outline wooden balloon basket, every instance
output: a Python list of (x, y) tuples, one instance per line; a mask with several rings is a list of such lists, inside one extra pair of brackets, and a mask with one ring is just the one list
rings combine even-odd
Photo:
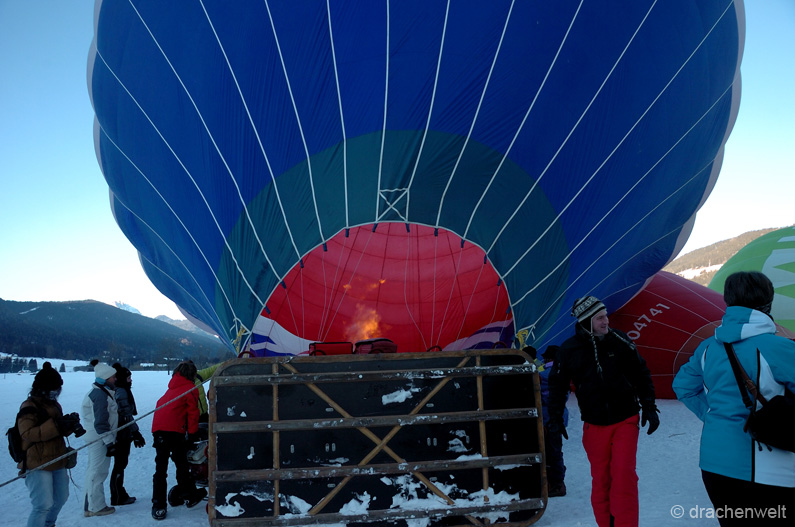
[(210, 391), (209, 518), (212, 527), (328, 525), (408, 525), (408, 521), (427, 518), (432, 526), (526, 526), (540, 519), (547, 501), (543, 455), (543, 434), (538, 374), (530, 358), (521, 351), (502, 349), (447, 352), (236, 359), (224, 363), (215, 373)]

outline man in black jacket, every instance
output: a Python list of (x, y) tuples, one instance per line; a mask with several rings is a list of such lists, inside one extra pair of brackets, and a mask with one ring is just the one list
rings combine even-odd
[[(609, 328), (606, 308), (603, 303), (592, 295), (576, 300), (571, 313), (576, 317), (575, 335), (563, 342), (549, 379), (549, 430), (558, 430), (568, 439), (563, 423), (563, 413), (570, 384), (573, 384), (583, 422), (583, 444), (591, 466), (592, 484), (591, 501), (598, 527), (638, 527), (638, 504), (637, 475), (635, 470), (639, 422), (644, 426), (649, 423), (648, 434), (652, 433), (660, 426), (651, 376), (644, 359), (640, 356), (632, 340), (622, 332)], [(642, 420), (638, 413), (642, 407)]]

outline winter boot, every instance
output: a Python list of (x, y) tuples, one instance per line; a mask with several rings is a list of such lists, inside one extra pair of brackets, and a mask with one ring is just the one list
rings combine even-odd
[(202, 488), (197, 488), (191, 497), (186, 499), (185, 503), (188, 508), (192, 508), (201, 502), (208, 494), (206, 489)]
[(159, 508), (155, 505), (152, 509), (152, 517), (156, 520), (163, 520), (166, 518), (167, 514), (167, 510), (164, 508)]
[(178, 485), (174, 485), (169, 491), (167, 496), (168, 504), (173, 507), (182, 506), (185, 502), (185, 497), (181, 491)]

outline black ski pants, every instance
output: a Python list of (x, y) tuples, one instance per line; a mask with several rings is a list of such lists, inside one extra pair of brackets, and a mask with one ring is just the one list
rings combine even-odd
[(187, 458), (187, 449), (188, 443), (183, 433), (158, 431), (153, 433), (153, 445), (156, 451), (155, 464), (156, 468), (153, 478), (153, 495), (152, 502), (154, 508), (167, 509), (167, 478), (169, 458), (173, 461), (176, 467), (177, 491), (180, 495), (186, 497), (195, 495), (197, 490), (190, 475)]

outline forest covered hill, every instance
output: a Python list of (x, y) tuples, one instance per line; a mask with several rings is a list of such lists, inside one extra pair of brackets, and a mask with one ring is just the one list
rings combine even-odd
[(721, 241), (690, 252), (678, 257), (662, 270), (677, 274), (702, 285), (707, 286), (720, 267), (746, 245), (761, 236), (778, 229), (779, 228), (769, 228), (744, 233), (736, 237)]
[(189, 357), (200, 366), (234, 357), (234, 353), (212, 335), (190, 332), (160, 320), (153, 319), (92, 300), (63, 302), (26, 302), (0, 300), (0, 352), (21, 357), (37, 357), (88, 360), (98, 358), (109, 363), (119, 361), (128, 366), (171, 363)]

